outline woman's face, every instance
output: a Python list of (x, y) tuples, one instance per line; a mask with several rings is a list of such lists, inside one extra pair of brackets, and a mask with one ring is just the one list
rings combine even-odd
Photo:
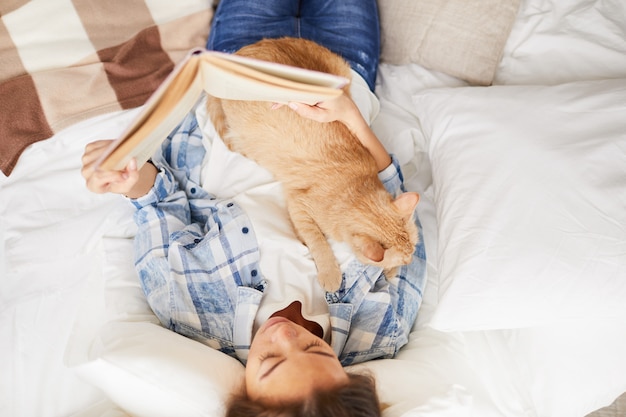
[(268, 404), (302, 400), (316, 389), (330, 389), (348, 383), (348, 377), (331, 347), (324, 341), (301, 326), (283, 317), (272, 317), (257, 332), (251, 345), (245, 375), (247, 393), (250, 398)]

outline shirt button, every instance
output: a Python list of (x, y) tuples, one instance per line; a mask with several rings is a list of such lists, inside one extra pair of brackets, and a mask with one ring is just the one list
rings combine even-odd
[(243, 227), (242, 230), (243, 233), (246, 234), (250, 231), (249, 230), (247, 227)]
[(199, 238), (195, 238), (197, 239), (194, 239), (194, 243), (198, 244), (199, 243), (203, 240)]
[(252, 277), (256, 277), (258, 273), (257, 270), (253, 270), (252, 269), (251, 274)]
[(196, 191), (196, 188), (194, 187), (193, 186), (190, 190), (190, 191), (193, 195)]
[(232, 207), (234, 204), (231, 202), (227, 204), (227, 207)]

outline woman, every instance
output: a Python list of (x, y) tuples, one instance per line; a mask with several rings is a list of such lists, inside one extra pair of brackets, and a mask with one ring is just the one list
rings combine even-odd
[[(230, 402), (228, 415), (381, 415), (372, 377), (345, 373), (343, 366), (378, 358), (392, 357), (406, 343), (420, 304), (425, 278), (424, 246), (418, 243), (411, 263), (400, 268), (396, 277), (385, 277), (379, 268), (352, 261), (344, 272), (341, 289), (333, 293), (319, 293), (312, 299), (296, 295), (285, 300), (272, 300), (272, 291), (279, 283), (263, 275), (255, 230), (250, 219), (233, 200), (216, 198), (201, 188), (200, 171), (206, 152), (197, 115), (192, 111), (165, 141), (161, 151), (138, 171), (133, 160), (123, 171), (94, 171), (93, 164), (110, 142), (101, 140), (88, 145), (83, 158), (83, 173), (89, 189), (95, 192), (112, 192), (126, 195), (137, 209), (136, 266), (147, 299), (164, 326), (237, 358), (246, 365), (244, 391)], [(378, 60), (378, 25), (375, 0), (311, 1), (279, 0), (260, 2), (237, 0), (220, 0), (207, 48), (231, 52), (264, 37), (303, 36), (318, 42), (344, 57), (371, 90), (374, 85)], [(392, 195), (404, 191), (399, 166), (375, 137), (353, 101), (345, 95), (335, 100), (311, 106), (296, 102), (289, 106), (302, 116), (323, 122), (338, 120), (353, 128), (379, 164), (381, 181)], [(309, 302), (324, 311), (314, 317), (302, 311), (309, 311)]]

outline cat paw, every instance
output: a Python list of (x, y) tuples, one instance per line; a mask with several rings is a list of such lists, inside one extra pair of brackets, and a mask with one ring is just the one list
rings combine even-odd
[(342, 278), (342, 274), (340, 268), (336, 266), (326, 271), (319, 271), (318, 277), (318, 281), (322, 288), (327, 292), (334, 292), (340, 289)]
[(396, 276), (398, 272), (398, 267), (392, 267), (390, 268), (385, 268), (383, 271), (383, 273), (387, 279), (392, 278)]

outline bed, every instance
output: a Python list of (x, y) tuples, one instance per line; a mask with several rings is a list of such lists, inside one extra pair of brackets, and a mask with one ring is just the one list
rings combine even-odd
[[(396, 357), (353, 366), (375, 373), (385, 417), (582, 417), (610, 404), (626, 391), (626, 34), (626, 4), (621, 0), (488, 0), (470, 3), (460, 0), (381, 0), (382, 59), (376, 89), (381, 104), (372, 123), (375, 132), (403, 166), (407, 188), (421, 193), (419, 208), (428, 259), (428, 281), (422, 305), (409, 342)], [(133, 209), (119, 196), (90, 194), (80, 176), (80, 157), (88, 141), (119, 136), (163, 78), (191, 47), (204, 45), (213, 9), (208, 0), (161, 1), (15, 0), (0, 5), (0, 293), (0, 415), (10, 417), (101, 417), (220, 416), (226, 396), (239, 383), (243, 369), (236, 360), (161, 327), (146, 303), (132, 267)], [(207, 167), (224, 176), (213, 188), (236, 196), (272, 182), (270, 178), (254, 177), (216, 140), (211, 154), (217, 162)], [(280, 203), (267, 214), (283, 215)]]

